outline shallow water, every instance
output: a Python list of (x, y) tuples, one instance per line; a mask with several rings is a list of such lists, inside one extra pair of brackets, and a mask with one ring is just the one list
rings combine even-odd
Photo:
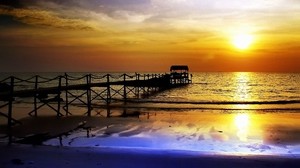
[(299, 121), (300, 117), (300, 113), (258, 113), (254, 111), (250, 112), (232, 113), (202, 111), (192, 110), (194, 111), (176, 112), (167, 112), (165, 111), (145, 113), (138, 118), (126, 118), (120, 122), (108, 123), (91, 128), (87, 133), (87, 129), (80, 129), (73, 132), (67, 136), (63, 136), (61, 144), (58, 137), (45, 142), (46, 145), (57, 145), (81, 147), (83, 146), (94, 147), (117, 147), (126, 148), (130, 147), (139, 148), (160, 149), (181, 150), (202, 151), (215, 153), (232, 154), (269, 154), (273, 155), (300, 154), (300, 125)]

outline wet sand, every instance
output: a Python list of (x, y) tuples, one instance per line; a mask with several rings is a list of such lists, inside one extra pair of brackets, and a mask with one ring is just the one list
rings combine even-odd
[(73, 116), (57, 118), (54, 116), (28, 117), (21, 120), (22, 125), (18, 125), (13, 128), (13, 135), (16, 137), (29, 137), (35, 135), (44, 135), (48, 137), (40, 140), (50, 139), (45, 142), (39, 142), (42, 144), (56, 146), (91, 147), (97, 146), (106, 147), (141, 147), (153, 149), (167, 149), (218, 152), (233, 154), (237, 153), (256, 154), (300, 154), (300, 125), (299, 121), (300, 117), (300, 113), (282, 112), (268, 112), (246, 111), (239, 112), (217, 111), (205, 111), (191, 110), (174, 112), (166, 111), (150, 111), (147, 113), (142, 113), (138, 116), (122, 117), (114, 117), (108, 118), (96, 116), (91, 117), (83, 116)]
[(203, 111), (192, 110), (175, 112), (167, 111), (150, 111), (139, 116), (106, 118), (97, 116), (92, 117), (74, 116), (58, 118), (46, 116), (35, 118), (27, 118), (22, 120), (23, 124), (14, 128), (14, 136), (23, 137), (36, 134), (45, 134), (50, 138), (40, 145), (27, 145), (13, 144), (10, 148), (2, 143), (0, 164), (6, 167), (81, 167), (85, 166), (96, 167), (219, 167), (220, 163), (224, 167), (296, 167), (300, 162), (300, 114), (293, 112), (268, 112), (246, 111), (235, 112), (223, 111)]

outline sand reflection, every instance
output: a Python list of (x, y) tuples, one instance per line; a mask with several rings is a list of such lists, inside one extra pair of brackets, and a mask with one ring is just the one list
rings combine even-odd
[(250, 123), (249, 114), (245, 113), (239, 113), (241, 114), (237, 114), (234, 118), (234, 122), (237, 128), (237, 132), (236, 134), (241, 141), (247, 141), (248, 135), (249, 125)]
[[(291, 153), (296, 154), (300, 154), (300, 113), (260, 113), (253, 111), (240, 111), (240, 113), (230, 112), (225, 112), (197, 111), (168, 112), (164, 111), (158, 112), (152, 112), (148, 115), (144, 114), (140, 115), (139, 118), (126, 118), (114, 117), (110, 118), (96, 117), (87, 117), (77, 116), (65, 117), (58, 119), (54, 117), (36, 118), (31, 118), (23, 122), (22, 127), (14, 127), (14, 135), (24, 137), (34, 134), (43, 134), (48, 133), (47, 136), (54, 137), (57, 135), (63, 135), (58, 138), (52, 138), (43, 143), (49, 145), (74, 146), (103, 147), (140, 147), (153, 149), (192, 150), (200, 151), (223, 152), (233, 154), (238, 153), (253, 154), (286, 154)], [(65, 130), (72, 130), (65, 135)], [(44, 127), (34, 127), (41, 124)], [(80, 127), (77, 126), (81, 123)]]

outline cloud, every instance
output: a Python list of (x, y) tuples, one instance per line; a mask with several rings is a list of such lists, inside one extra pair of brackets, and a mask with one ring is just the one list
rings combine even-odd
[(152, 15), (150, 14), (142, 14), (130, 11), (120, 10), (113, 12), (113, 18), (119, 19), (131, 22), (139, 23), (143, 22), (148, 19), (152, 17)]
[[(166, 38), (169, 37), (176, 37), (176, 43), (181, 40), (202, 38), (203, 34), (213, 38), (219, 33), (218, 37), (225, 32), (236, 31), (241, 27), (245, 27), (252, 32), (260, 32), (261, 30), (272, 31), (271, 25), (278, 27), (283, 24), (282, 19), (285, 18), (286, 25), (290, 23), (293, 18), (293, 24), (290, 29), (294, 29), (299, 27), (297, 23), (299, 14), (295, 9), (300, 9), (300, 3), (294, 0), (266, 0), (262, 1), (258, 0), (249, 1), (245, 0), (150, 0), (92, 0), (88, 1), (84, 0), (42, 0), (38, 1), (30, 0), (17, 2), (21, 5), (8, 5), (0, 7), (0, 15), (10, 16), (16, 21), (30, 25), (40, 27), (58, 28), (68, 30), (97, 30), (95, 37), (105, 37), (105, 40), (98, 40), (104, 42), (116, 44), (119, 40), (132, 41), (143, 41), (155, 39), (167, 41), (168, 44), (173, 44), (174, 38)], [(139, 40), (131, 39), (134, 37)], [(17, 9), (13, 6), (19, 6)]]
[(18, 8), (14, 8), (0, 7), (0, 15), (5, 15), (14, 17), (15, 19), (16, 20), (29, 25), (35, 25), (39, 26), (50, 27), (66, 29), (72, 29), (89, 30), (93, 30), (93, 26), (88, 23), (83, 21), (79, 19), (65, 18), (54, 12), (50, 11), (43, 10), (35, 8), (24, 8), (22, 9)]
[(18, 8), (23, 7), (21, 0), (1, 0), (0, 3), (0, 5), (3, 5), (11, 7)]
[[(265, 17), (269, 18), (273, 16), (283, 14), (277, 11), (285, 11), (299, 9), (300, 3), (296, 1), (292, 0), (285, 1), (281, 0), (263, 0), (265, 1), (255, 0), (251, 1), (245, 0), (158, 0), (91, 0), (66, 0), (62, 1), (58, 0), (42, 0), (38, 1), (30, 0), (25, 1), (16, 1), (8, 6), (13, 7), (11, 11), (7, 11), (3, 13), (3, 6), (2, 9), (2, 14), (14, 16), (16, 20), (32, 25), (53, 27), (65, 29), (96, 30), (104, 30), (121, 31), (132, 28), (132, 24), (136, 24), (137, 29), (142, 29), (149, 26), (158, 28), (165, 27), (187, 29), (218, 29), (218, 27), (227, 28), (222, 25), (231, 25), (235, 28), (235, 24), (251, 24), (253, 22), (264, 24)], [(288, 18), (290, 15), (285, 14)], [(18, 6), (21, 8), (14, 8)]]

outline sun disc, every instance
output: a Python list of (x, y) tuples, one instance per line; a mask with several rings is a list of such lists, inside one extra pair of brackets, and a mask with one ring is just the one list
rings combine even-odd
[(247, 34), (241, 34), (234, 36), (234, 37), (232, 41), (233, 45), (237, 48), (243, 50), (249, 48), (249, 47), (251, 44), (253, 40), (253, 37), (251, 35)]

